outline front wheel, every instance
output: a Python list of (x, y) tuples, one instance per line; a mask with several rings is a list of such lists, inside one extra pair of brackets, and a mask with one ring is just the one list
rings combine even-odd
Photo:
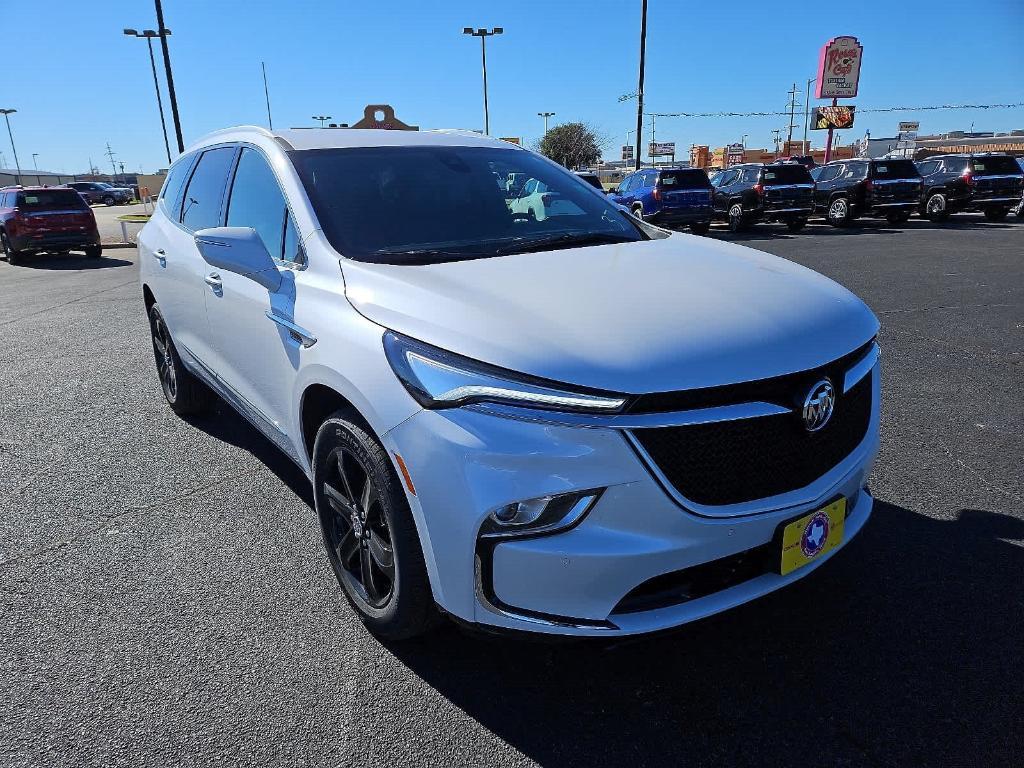
[(747, 227), (748, 223), (741, 203), (738, 202), (731, 205), (728, 211), (728, 222), (729, 230), (735, 233), (743, 230)]
[(834, 227), (842, 227), (848, 225), (852, 218), (852, 211), (848, 199), (844, 197), (837, 197), (829, 205), (826, 217), (828, 223)]
[(710, 222), (694, 222), (689, 225), (692, 234), (702, 236), (708, 234), (710, 227)]
[(414, 521), (398, 477), (383, 447), (367, 430), (352, 420), (346, 412), (338, 411), (323, 423), (317, 432), (312, 457), (315, 506), (320, 520), (324, 543), (335, 575), (347, 599), (368, 628), (382, 638), (394, 640), (406, 639), (423, 633), (434, 624), (437, 614)]
[(152, 341), (159, 379), (167, 402), (175, 413), (181, 416), (202, 412), (209, 405), (212, 395), (209, 389), (183, 366), (158, 305), (154, 304), (150, 309), (149, 313)]
[(995, 222), (1002, 221), (1006, 218), (1009, 212), (1009, 209), (1004, 207), (989, 207), (984, 209), (984, 215), (986, 220)]
[(115, 205), (115, 198), (109, 195), (104, 197), (103, 198), (103, 203), (108, 206), (111, 206)]
[(808, 222), (807, 218), (799, 218), (791, 219), (786, 222), (787, 230), (792, 233), (797, 233), (803, 230)]

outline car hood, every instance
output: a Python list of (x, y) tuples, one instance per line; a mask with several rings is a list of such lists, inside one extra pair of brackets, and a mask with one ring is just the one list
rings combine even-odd
[(664, 239), (549, 251), (422, 266), (385, 265), (342, 260), (348, 301), (364, 316), (385, 327), (464, 356), (528, 374), (577, 385), (634, 394), (737, 383), (814, 368), (850, 352), (876, 335), (879, 321), (861, 300), (832, 280), (792, 262), (756, 250), (690, 235), (674, 234)]

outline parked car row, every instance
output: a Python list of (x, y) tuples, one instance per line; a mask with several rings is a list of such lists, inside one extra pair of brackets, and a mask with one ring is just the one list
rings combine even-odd
[(712, 221), (725, 221), (734, 232), (759, 222), (783, 222), (792, 233), (802, 230), (811, 216), (821, 216), (832, 226), (843, 227), (862, 217), (881, 217), (892, 223), (906, 222), (915, 211), (934, 222), (947, 219), (952, 212), (981, 211), (989, 221), (1001, 221), (1014, 208), (1020, 214), (1024, 179), (1024, 166), (1008, 154), (947, 154), (916, 162), (908, 159), (846, 159), (809, 169), (804, 162), (747, 163), (720, 170), (710, 177), (701, 169), (641, 169), (625, 177), (609, 194), (616, 203), (650, 223), (668, 226), (688, 226), (697, 235), (707, 232)]
[(71, 182), (64, 185), (77, 191), (91, 204), (102, 203), (109, 206), (117, 204), (128, 204), (134, 197), (134, 191), (127, 187), (117, 187), (104, 182)]

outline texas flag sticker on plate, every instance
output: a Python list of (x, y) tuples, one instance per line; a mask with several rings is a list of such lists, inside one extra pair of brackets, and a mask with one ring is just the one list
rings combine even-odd
[(786, 525), (782, 534), (781, 574), (785, 575), (805, 565), (838, 546), (842, 541), (847, 503), (845, 498), (840, 498), (823, 508), (810, 513)]

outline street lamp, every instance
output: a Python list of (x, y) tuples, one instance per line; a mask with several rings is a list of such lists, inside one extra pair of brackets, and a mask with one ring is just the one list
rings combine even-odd
[(40, 153), (32, 153), (33, 162), (33, 166), (36, 172), (38, 173), (38, 169), (37, 158), (39, 154)]
[(487, 79), (486, 56), (486, 38), (490, 36), (499, 35), (503, 33), (503, 27), (495, 27), (490, 30), (482, 28), (478, 29), (474, 29), (470, 27), (464, 27), (463, 34), (480, 37), (481, 43), (483, 82), (484, 110), (485, 126), (485, 135), (489, 135), (489, 117), (488, 98)]
[(312, 116), (311, 119), (315, 120), (320, 121), (320, 127), (323, 128), (326, 121), (333, 118), (330, 116), (317, 115), (319, 116)]
[(544, 134), (546, 135), (548, 131), (548, 119), (557, 113), (551, 112), (540, 112), (536, 113), (543, 118), (544, 122)]
[(9, 115), (15, 113), (16, 109), (10, 108), (12, 109), (0, 109), (0, 114), (4, 115), (14, 156), (17, 174), (16, 177), (16, 184), (21, 185), (21, 180), (20, 176), (21, 174), (20, 165), (17, 154), (9, 119)]
[(745, 151), (746, 148), (746, 139), (748, 138), (749, 134), (743, 134), (741, 138), (741, 145)]
[[(156, 68), (152, 42), (153, 38), (161, 37), (156, 31), (148, 29), (140, 33), (136, 30), (131, 28), (124, 28), (123, 33), (127, 36), (133, 36), (139, 38), (145, 38), (148, 44), (149, 54), (156, 93), (158, 102), (158, 106), (168, 162), (169, 165), (172, 162), (167, 133), (164, 113)], [(171, 35), (171, 30), (164, 30), (165, 35)]]

